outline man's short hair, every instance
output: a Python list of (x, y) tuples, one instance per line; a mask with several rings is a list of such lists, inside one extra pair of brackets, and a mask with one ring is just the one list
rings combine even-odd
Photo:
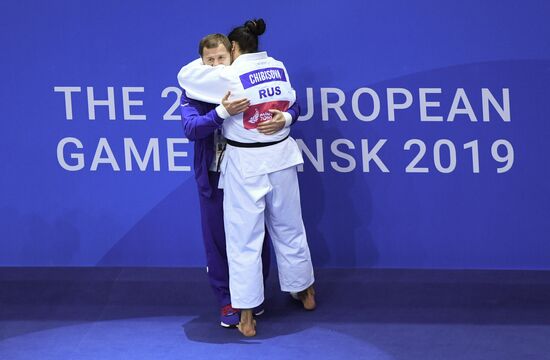
[(201, 39), (199, 46), (199, 53), (202, 58), (203, 54), (203, 49), (205, 48), (209, 49), (216, 48), (221, 44), (223, 44), (229, 53), (231, 50), (231, 44), (226, 36), (217, 32), (216, 34), (212, 34), (208, 35)]

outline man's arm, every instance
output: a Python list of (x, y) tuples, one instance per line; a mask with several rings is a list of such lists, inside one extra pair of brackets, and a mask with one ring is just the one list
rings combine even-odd
[(290, 114), (290, 122), (288, 122), (288, 117), (285, 117), (285, 118), (287, 122), (284, 127), (287, 127), (294, 124), (297, 120), (301, 113), (301, 108), (296, 98), (296, 100), (292, 106), (287, 110), (287, 113)]
[(204, 115), (200, 115), (197, 109), (200, 105), (198, 101), (189, 99), (185, 91), (182, 92), (180, 106), (182, 117), (184, 130), (186, 137), (192, 141), (205, 138), (213, 134), (215, 130), (221, 126), (224, 120), (231, 116), (245, 111), (249, 105), (249, 100), (244, 98), (235, 100), (229, 100), (230, 92), (227, 92), (221, 100), (221, 104)]
[(207, 65), (203, 65), (202, 60), (200, 58), (182, 67), (178, 74), (178, 81), (180, 86), (186, 91), (188, 98), (214, 104), (219, 103), (224, 96), (225, 92), (230, 88), (231, 79), (229, 66), (219, 65), (214, 67)]
[(182, 122), (185, 135), (189, 140), (194, 141), (199, 139), (203, 139), (213, 134), (222, 124), (224, 119), (217, 113), (216, 109), (212, 109), (212, 110), (203, 115), (199, 114), (197, 101), (188, 98), (185, 91), (182, 92), (180, 107), (182, 115)]
[(301, 109), (299, 104), (296, 100), (293, 105), (285, 112), (273, 109), (269, 110), (273, 116), (271, 120), (259, 123), (257, 128), (260, 133), (267, 135), (271, 135), (281, 130), (286, 127), (293, 125), (297, 120), (300, 115)]

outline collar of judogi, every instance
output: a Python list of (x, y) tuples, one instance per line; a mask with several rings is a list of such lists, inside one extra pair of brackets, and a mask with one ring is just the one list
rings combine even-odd
[(240, 55), (237, 59), (234, 60), (233, 64), (243, 61), (252, 61), (257, 60), (264, 59), (268, 57), (267, 52), (263, 51), (261, 52), (253, 53), (249, 53)]

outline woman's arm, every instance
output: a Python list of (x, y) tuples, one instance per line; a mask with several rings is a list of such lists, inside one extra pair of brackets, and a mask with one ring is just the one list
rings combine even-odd
[(213, 67), (208, 65), (204, 65), (200, 58), (182, 67), (178, 74), (178, 80), (179, 84), (185, 91), (189, 98), (213, 104), (219, 104), (227, 91), (230, 89), (231, 79), (231, 70), (229, 66), (220, 65)]

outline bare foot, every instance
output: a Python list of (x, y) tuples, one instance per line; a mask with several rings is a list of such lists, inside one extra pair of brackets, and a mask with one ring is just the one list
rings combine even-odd
[(242, 310), (241, 311), (241, 317), (240, 322), (237, 326), (238, 330), (245, 336), (248, 337), (252, 337), (256, 335), (256, 331), (255, 326), (256, 326), (256, 322), (253, 317), (253, 314), (252, 309), (244, 309)]
[(302, 303), (304, 308), (305, 309), (311, 311), (309, 310), (314, 310), (316, 307), (315, 295), (315, 291), (313, 285), (311, 285), (311, 286), (304, 290), (298, 293), (298, 297)]

